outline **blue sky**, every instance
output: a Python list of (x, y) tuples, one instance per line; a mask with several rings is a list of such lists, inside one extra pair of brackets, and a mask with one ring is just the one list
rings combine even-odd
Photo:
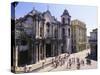
[(63, 4), (65, 5), (59, 4), (54, 4), (40, 3), (34, 3), (20, 2), (15, 9), (16, 11), (15, 12), (16, 18), (22, 17), (32, 10), (34, 8), (39, 11), (42, 12), (46, 11), (48, 8), (53, 16), (54, 16), (60, 21), (62, 13), (63, 13), (64, 9), (67, 9), (69, 13), (71, 16), (71, 20), (76, 19), (78, 19), (84, 22), (85, 22), (87, 29), (87, 35), (89, 35), (90, 31), (93, 31), (91, 30), (98, 27), (97, 24), (97, 17), (98, 19), (97, 15), (98, 17), (97, 12), (97, 7), (93, 6), (87, 6), (77, 5), (73, 5)]

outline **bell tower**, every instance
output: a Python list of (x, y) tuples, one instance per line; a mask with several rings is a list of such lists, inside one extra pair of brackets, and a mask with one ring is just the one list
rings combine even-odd
[(70, 25), (70, 21), (71, 15), (70, 17), (68, 10), (67, 12), (66, 8), (61, 16), (61, 19), (62, 25)]
[(69, 53), (71, 53), (71, 26), (70, 22), (71, 16), (70, 17), (68, 10), (67, 12), (66, 8), (61, 16), (61, 20), (62, 28), (61, 26), (62, 30), (61, 34), (62, 33), (63, 44), (62, 49), (63, 47), (62, 51), (63, 50), (62, 52)]

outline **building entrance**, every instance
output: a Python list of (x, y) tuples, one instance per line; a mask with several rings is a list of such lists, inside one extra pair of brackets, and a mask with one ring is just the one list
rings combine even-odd
[(46, 44), (46, 57), (51, 57), (51, 44)]
[(18, 58), (19, 56), (18, 61), (18, 65), (21, 66), (25, 66), (28, 62), (29, 61), (28, 58), (28, 50), (24, 51), (19, 52)]

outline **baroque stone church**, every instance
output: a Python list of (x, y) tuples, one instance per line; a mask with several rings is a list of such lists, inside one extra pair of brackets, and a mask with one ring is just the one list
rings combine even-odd
[(38, 11), (35, 9), (32, 10), (32, 11), (25, 15), (25, 16), (15, 20), (15, 47), (13, 47), (13, 65), (20, 67), (21, 66), (25, 66), (27, 63), (27, 65), (32, 64), (34, 64), (40, 61), (41, 60), (51, 57), (54, 57), (64, 53), (71, 53), (71, 17), (67, 10), (65, 9), (62, 13), (60, 17), (61, 17), (61, 21), (58, 21), (55, 17), (54, 15), (53, 17), (49, 10), (46, 11), (42, 13)]

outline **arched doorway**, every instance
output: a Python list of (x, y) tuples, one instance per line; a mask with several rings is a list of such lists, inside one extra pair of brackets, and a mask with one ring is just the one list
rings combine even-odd
[(46, 44), (46, 57), (51, 57), (51, 44), (49, 43), (50, 44)]

